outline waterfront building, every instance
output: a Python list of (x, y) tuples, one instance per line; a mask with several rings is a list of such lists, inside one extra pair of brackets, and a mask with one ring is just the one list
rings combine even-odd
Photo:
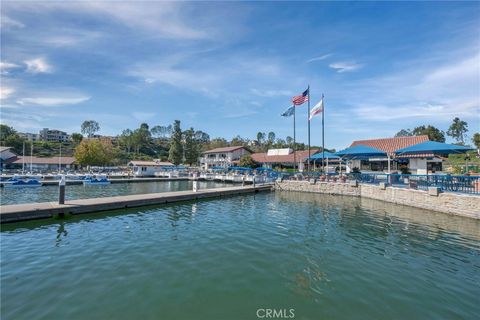
[(356, 159), (352, 159), (347, 162), (347, 172), (351, 172), (355, 167), (362, 171), (384, 172), (388, 172), (388, 163), (390, 160), (390, 172), (398, 172), (402, 171), (417, 174), (423, 174), (441, 172), (443, 168), (442, 164), (445, 159), (446, 154), (440, 155), (434, 154), (433, 152), (417, 153), (410, 153), (396, 154), (396, 151), (405, 148), (429, 141), (428, 135), (423, 135), (419, 136), (411, 136), (387, 138), (362, 140), (353, 141), (350, 147), (363, 146), (371, 147), (385, 152), (385, 156), (363, 157)]
[[(308, 157), (308, 150), (303, 150), (294, 152), (292, 149), (289, 148), (285, 149), (270, 149), (265, 153), (256, 153), (252, 154), (253, 160), (259, 163), (264, 167), (269, 168), (293, 168), (296, 161), (296, 166), (299, 171), (303, 171), (305, 167), (305, 162)], [(320, 151), (317, 149), (310, 149), (310, 155), (313, 156)]]
[(206, 170), (213, 167), (222, 167), (227, 168), (231, 166), (238, 165), (240, 158), (245, 155), (250, 155), (252, 152), (248, 149), (242, 146), (234, 146), (232, 147), (226, 147), (218, 148), (210, 150), (203, 152), (199, 160), (201, 167)]
[(0, 146), (0, 169), (2, 169), (3, 171), (4, 166), (13, 161), (18, 156), (11, 150), (12, 148), (10, 147)]
[(74, 170), (78, 169), (78, 165), (77, 165), (74, 157), (43, 157), (17, 156), (14, 160), (8, 163), (5, 167), (11, 169), (22, 169), (23, 165), (26, 171), (30, 171), (30, 166), (32, 169), (32, 171), (37, 172), (60, 171), (65, 170)]
[(66, 132), (54, 129), (44, 128), (39, 133), (39, 140), (43, 141), (62, 142), (68, 142), (70, 139), (70, 137)]
[(141, 176), (145, 177), (150, 176), (155, 176), (155, 173), (162, 171), (166, 169), (174, 167), (174, 165), (170, 162), (163, 162), (157, 159), (158, 160), (150, 161), (133, 160), (128, 163), (128, 167), (132, 169), (134, 176)]

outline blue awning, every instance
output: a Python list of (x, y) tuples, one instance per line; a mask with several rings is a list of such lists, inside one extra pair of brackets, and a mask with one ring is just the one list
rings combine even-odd
[[(327, 151), (325, 151), (324, 154), (325, 159), (340, 159), (340, 157), (339, 156)], [(310, 155), (310, 160), (321, 160), (323, 157), (323, 153), (321, 152), (319, 152), (315, 154), (311, 156)], [(309, 157), (305, 158), (308, 159), (308, 158)]]
[(370, 157), (382, 157), (380, 156), (386, 157), (387, 155), (385, 152), (375, 148), (369, 146), (361, 145), (357, 145), (355, 146), (347, 148), (336, 153), (335, 152), (336, 155), (342, 158), (353, 159), (366, 159)]
[(421, 143), (404, 148), (395, 151), (396, 155), (409, 154), (426, 154), (428, 153), (433, 154), (446, 155), (456, 153), (464, 153), (468, 151), (473, 149), (468, 147), (451, 144), (449, 144), (433, 141), (426, 141)]

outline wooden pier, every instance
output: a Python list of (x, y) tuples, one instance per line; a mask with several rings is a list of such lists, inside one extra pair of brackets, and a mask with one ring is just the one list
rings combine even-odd
[(256, 193), (262, 191), (271, 191), (274, 185), (268, 184), (264, 185), (248, 186), (241, 186), (222, 188), (217, 188), (200, 190), (196, 192), (190, 191), (184, 191), (144, 194), (121, 196), (99, 198), (83, 199), (68, 201), (62, 205), (55, 202), (34, 203), (0, 206), (0, 224), (30, 220), (51, 218), (54, 216), (64, 214), (73, 214), (94, 213), (104, 211), (145, 206), (171, 203), (176, 202), (219, 197)]

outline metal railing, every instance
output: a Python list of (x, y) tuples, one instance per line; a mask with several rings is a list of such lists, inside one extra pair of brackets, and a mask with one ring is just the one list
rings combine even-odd
[(441, 175), (429, 175), (407, 174), (389, 174), (381, 173), (377, 174), (373, 173), (350, 173), (348, 178), (357, 180), (359, 183), (374, 184), (378, 184), (382, 182), (395, 187), (401, 187), (422, 190), (428, 190), (428, 187), (438, 187), (443, 192), (451, 192), (471, 194), (475, 194), (480, 195), (480, 176)]
[(427, 191), (429, 187), (438, 187), (443, 192), (451, 192), (469, 194), (480, 195), (480, 176), (448, 175), (436, 175), (400, 174), (372, 173), (351, 173), (344, 175), (340, 175), (337, 173), (332, 173), (325, 175), (318, 172), (304, 172), (294, 173), (276, 172), (276, 178), (284, 180), (306, 181), (312, 179), (322, 182), (343, 182), (355, 180), (360, 183), (377, 185), (383, 183), (389, 186), (414, 189)]

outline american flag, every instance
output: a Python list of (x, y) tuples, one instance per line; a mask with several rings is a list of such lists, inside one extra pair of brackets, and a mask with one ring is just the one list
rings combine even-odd
[(309, 89), (306, 89), (301, 95), (295, 96), (292, 99), (292, 103), (295, 105), (301, 105), (306, 102), (308, 101), (309, 91)]

